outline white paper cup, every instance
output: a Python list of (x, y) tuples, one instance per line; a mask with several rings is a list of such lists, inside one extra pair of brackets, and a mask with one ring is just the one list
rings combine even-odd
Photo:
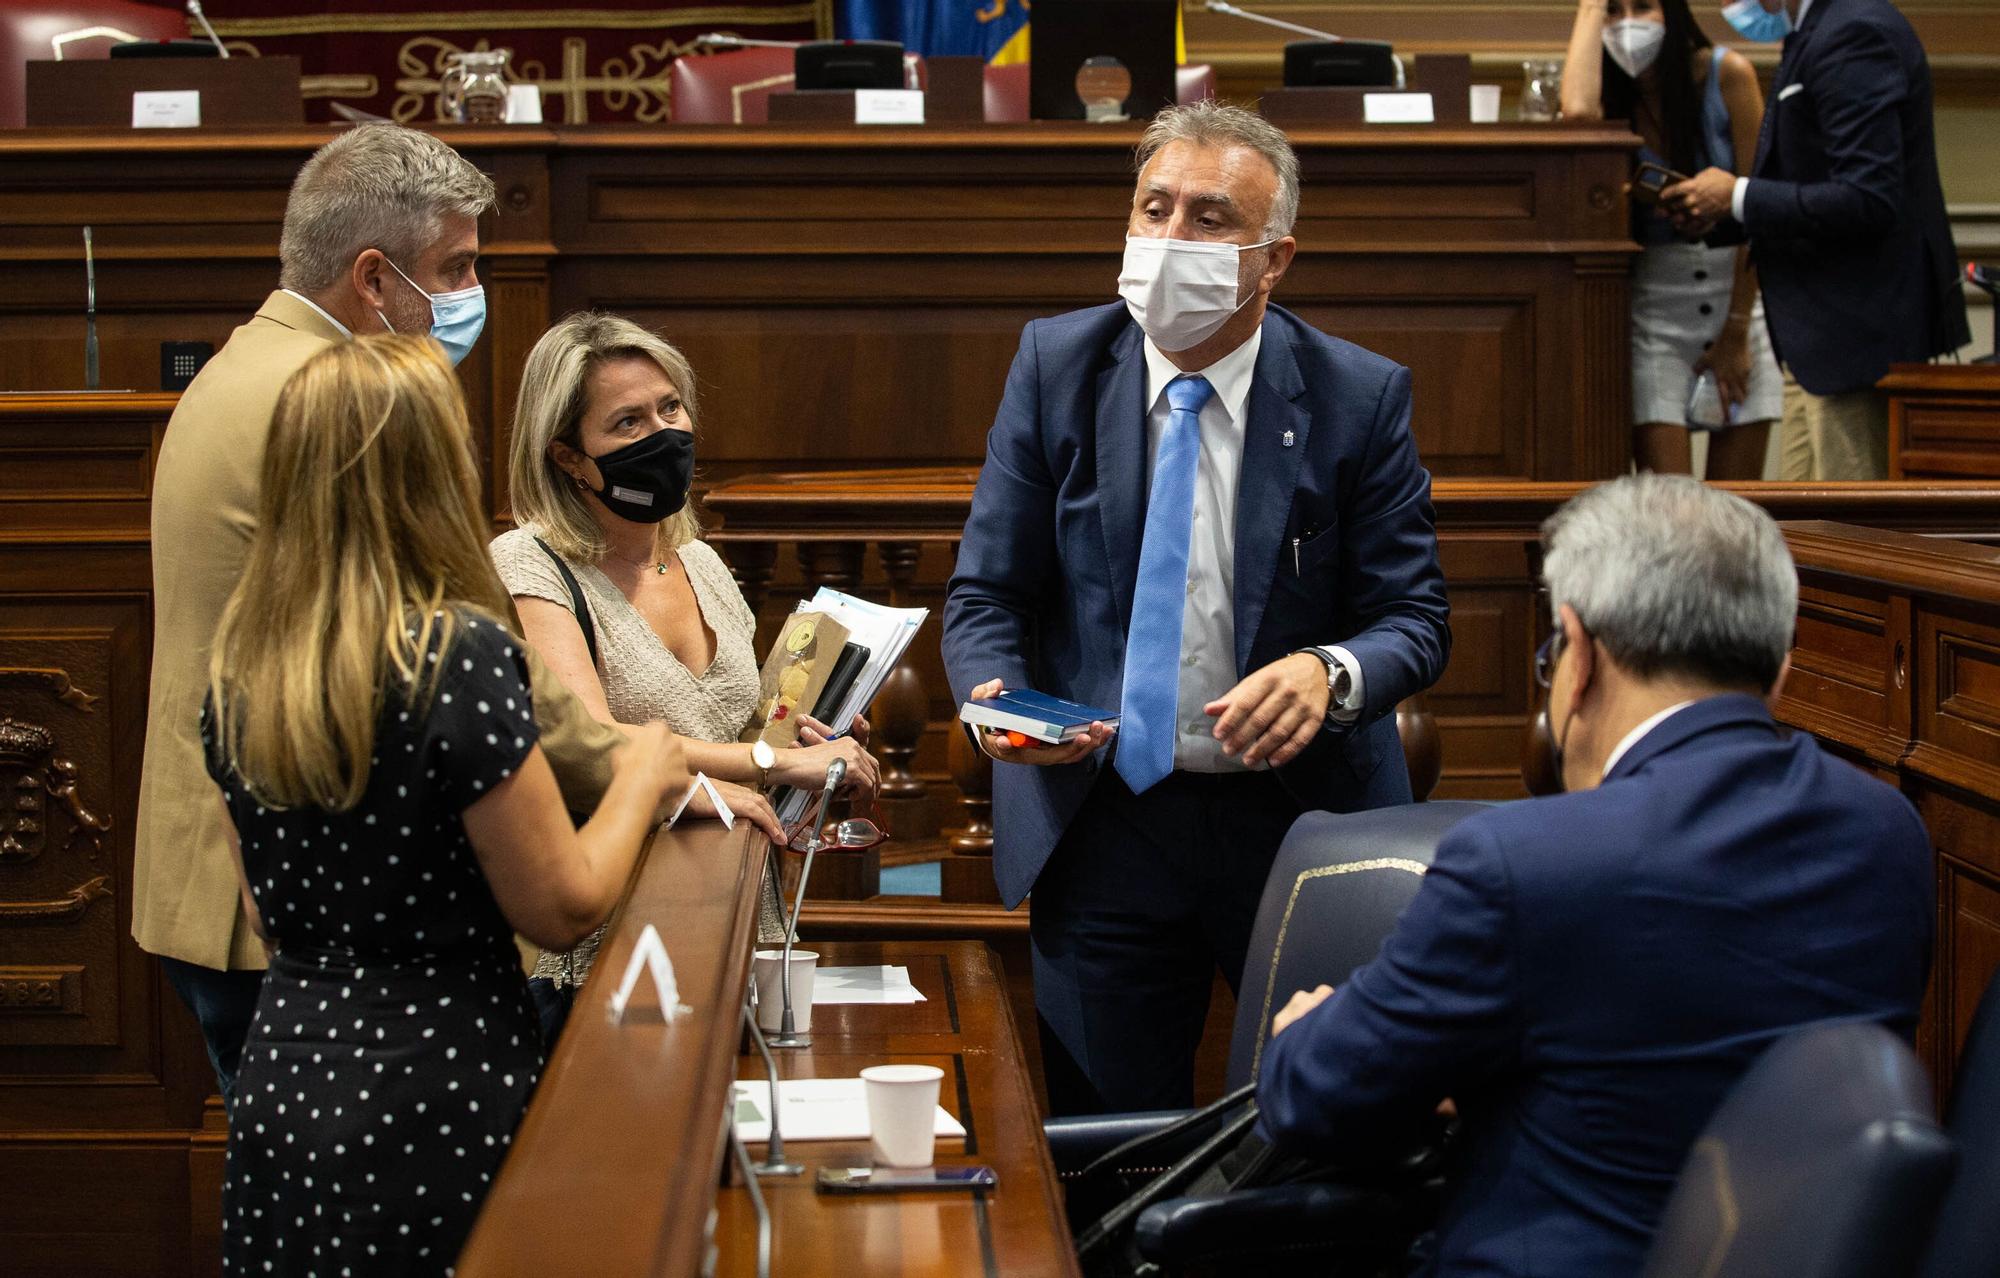
[[(777, 1032), (782, 1029), (783, 1001), (779, 973), (783, 963), (783, 950), (757, 950), (753, 956), (753, 975), (756, 983), (758, 1026), (766, 1032)], [(795, 1032), (810, 1031), (814, 976), (818, 954), (795, 947), (792, 952), (790, 978)]]
[(877, 1166), (908, 1168), (931, 1166), (933, 1160), (935, 1117), (943, 1071), (934, 1066), (895, 1064), (862, 1068), (871, 1132), (871, 1156)]
[(1499, 117), (1501, 86), (1497, 84), (1474, 84), (1469, 87), (1469, 115), (1471, 123), (1496, 123)]

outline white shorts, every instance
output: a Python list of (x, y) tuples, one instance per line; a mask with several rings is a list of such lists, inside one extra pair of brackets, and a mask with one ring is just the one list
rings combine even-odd
[[(1635, 423), (1683, 423), (1695, 378), (1693, 367), (1726, 322), (1733, 286), (1736, 248), (1675, 243), (1650, 246), (1638, 257), (1631, 283), (1631, 338), (1633, 410)], [(1760, 296), (1752, 315), (1748, 336), (1752, 363), (1746, 397), (1733, 416), (1736, 423), (1777, 420), (1783, 408), (1782, 378), (1771, 347)]]

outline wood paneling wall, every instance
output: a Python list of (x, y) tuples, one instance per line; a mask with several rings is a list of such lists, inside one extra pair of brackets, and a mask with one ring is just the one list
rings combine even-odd
[[(659, 330), (688, 351), (703, 391), (703, 463), (710, 482), (769, 468), (977, 463), (1022, 327), (1029, 319), (1114, 300), (1137, 126), (1044, 126), (882, 131), (699, 128), (457, 129), (442, 133), (495, 178), (500, 203), (483, 228), (489, 331), (462, 367), (474, 414), (501, 459), (522, 361), (553, 317), (586, 306), (620, 311)], [(1491, 126), (1301, 132), (1301, 251), (1277, 298), (1312, 323), (1409, 364), (1415, 374), (1415, 431), (1437, 474), (1555, 480), (1609, 476), (1627, 463), (1627, 235), (1622, 188), (1634, 139), (1618, 129)], [(155, 389), (162, 339), (224, 340), (276, 283), (275, 253), (286, 191), (299, 163), (332, 132), (310, 129), (156, 137), (47, 130), (0, 133), (0, 389), (60, 389), (82, 384), (82, 225), (95, 225), (104, 386)], [(505, 518), (504, 483), (495, 482), (493, 514)]]

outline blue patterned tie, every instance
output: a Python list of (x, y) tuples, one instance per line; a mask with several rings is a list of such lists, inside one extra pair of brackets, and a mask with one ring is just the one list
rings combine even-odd
[(1133, 793), (1142, 793), (1167, 776), (1173, 766), (1183, 620), (1186, 605), (1189, 549), (1200, 440), (1198, 413), (1213, 391), (1204, 378), (1183, 376), (1170, 381), (1165, 392), (1172, 412), (1160, 439), (1153, 472), (1125, 657), (1116, 769)]

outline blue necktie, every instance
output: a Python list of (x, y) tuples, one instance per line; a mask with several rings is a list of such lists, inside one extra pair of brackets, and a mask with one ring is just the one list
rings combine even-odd
[(1200, 440), (1198, 413), (1213, 391), (1204, 378), (1182, 376), (1171, 381), (1165, 389), (1171, 412), (1159, 442), (1151, 484), (1125, 656), (1116, 769), (1133, 793), (1142, 793), (1167, 776), (1173, 767), (1183, 620), (1186, 605), (1189, 549)]

